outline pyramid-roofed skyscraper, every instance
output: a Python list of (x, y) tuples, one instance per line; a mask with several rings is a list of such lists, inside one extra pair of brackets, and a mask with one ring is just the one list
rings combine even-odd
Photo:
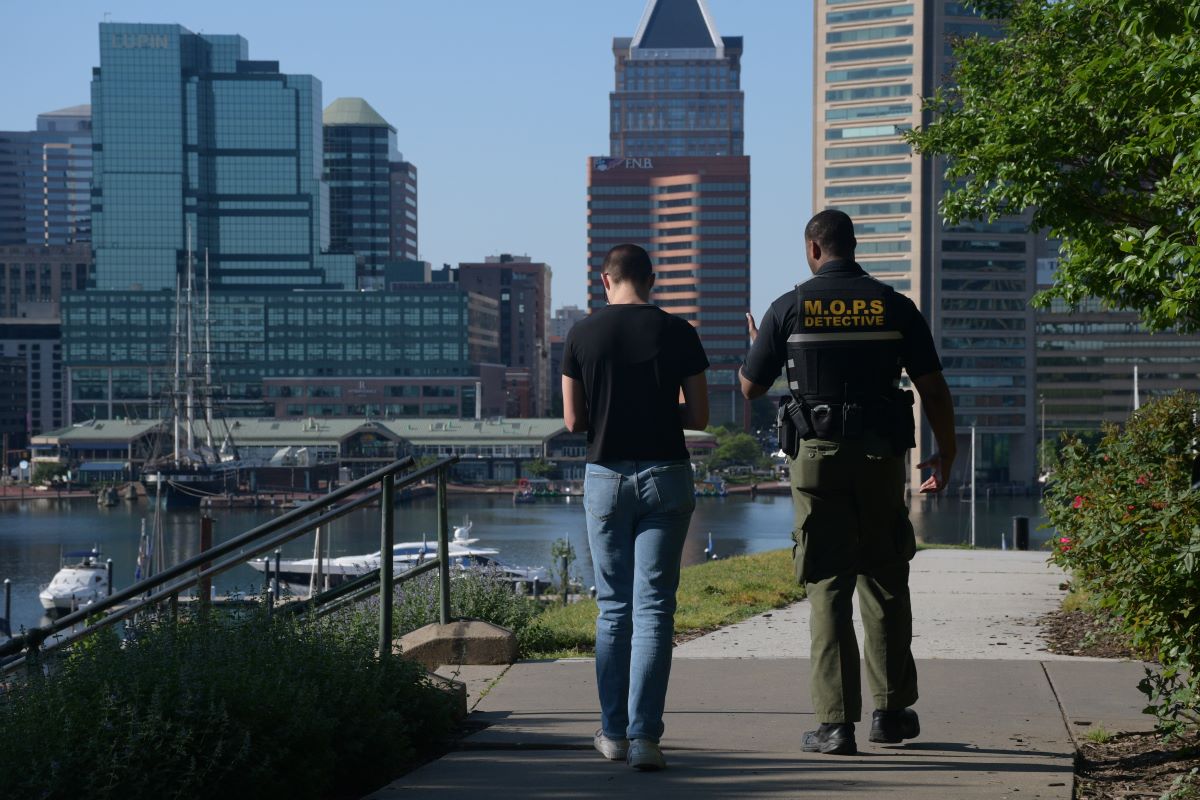
[(657, 279), (652, 298), (657, 305), (697, 326), (712, 366), (708, 376), (713, 423), (745, 423), (747, 410), (737, 387), (737, 372), (746, 348), (745, 312), (749, 310), (750, 159), (744, 154), (744, 99), (740, 86), (742, 38), (721, 36), (705, 0), (650, 0), (633, 37), (614, 37), (615, 85), (610, 97), (610, 155), (588, 159), (589, 310), (606, 304), (599, 270), (610, 247), (628, 242), (646, 247), (654, 260)]

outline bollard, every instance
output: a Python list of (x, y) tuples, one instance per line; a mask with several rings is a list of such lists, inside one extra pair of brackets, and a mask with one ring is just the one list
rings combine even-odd
[(1029, 518), (1025, 516), (1012, 516), (1012, 522), (1014, 549), (1021, 551), (1027, 551), (1029, 548)]
[(569, 579), (568, 571), (569, 567), (568, 557), (564, 554), (560, 560), (562, 579), (561, 593), (562, 595), (562, 603), (565, 607), (568, 603)]
[(595, 600), (597, 596), (597, 589), (594, 585), (589, 588), (589, 594), (592, 599)]
[[(199, 551), (204, 552), (212, 548), (213, 528), (213, 518), (206, 513), (200, 520), (200, 532)], [(201, 578), (197, 588), (200, 610), (205, 611), (210, 603), (212, 594), (212, 577)], [(199, 572), (209, 567), (210, 563), (200, 565)]]
[(276, 549), (274, 554), (275, 558), (274, 589), (274, 594), (277, 599), (281, 596), (281, 549)]
[(114, 573), (113, 560), (109, 557), (106, 561), (106, 563), (107, 596), (111, 597), (113, 593), (113, 571)]
[(532, 582), (532, 595), (534, 599), (540, 599), (541, 593), (541, 583), (539, 578), (535, 577)]
[(4, 619), (7, 625), (9, 625), (11, 636), (11, 603), (12, 581), (6, 578), (4, 581)]

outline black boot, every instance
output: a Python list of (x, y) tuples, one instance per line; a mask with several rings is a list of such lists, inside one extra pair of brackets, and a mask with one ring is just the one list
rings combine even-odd
[(873, 712), (869, 741), (876, 743), (897, 744), (906, 739), (916, 738), (920, 733), (920, 727), (917, 713), (911, 708), (883, 711), (877, 710)]
[(855, 755), (857, 751), (854, 735), (854, 723), (821, 723), (818, 729), (814, 731), (805, 732), (803, 736), (802, 748), (803, 752), (817, 752), (825, 754), (846, 755)]

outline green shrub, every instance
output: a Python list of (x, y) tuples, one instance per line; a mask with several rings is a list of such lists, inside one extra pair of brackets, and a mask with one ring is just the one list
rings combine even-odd
[[(484, 569), (455, 573), (451, 579), (451, 617), (480, 619), (502, 626), (518, 634), (536, 617), (540, 610), (540, 604), (533, 599), (515, 593), (511, 584), (497, 571)], [(435, 570), (405, 582), (396, 588), (393, 614), (395, 635), (399, 636), (428, 624), (439, 621), (439, 577)], [(375, 601), (365, 606), (369, 616), (377, 606)]]
[(1155, 714), (1164, 733), (1179, 733), (1200, 719), (1200, 491), (1191, 490), (1191, 475), (1200, 400), (1193, 394), (1180, 393), (1151, 402), (1133, 415), (1124, 430), (1109, 426), (1098, 444), (1091, 448), (1077, 440), (1067, 440), (1059, 454), (1059, 465), (1045, 499), (1046, 514), (1058, 533), (1053, 545), (1053, 560), (1072, 574), (1077, 589), (1090, 593), (1092, 602), (1112, 616), (1116, 624), (1130, 635), (1135, 648), (1160, 661), (1161, 668), (1148, 671), (1140, 687), (1151, 700), (1146, 712)]
[(220, 618), (142, 626), (124, 641), (101, 634), (57, 664), (48, 678), (37, 674), (18, 682), (0, 697), (0, 782), (7, 796), (27, 798), (91, 797), (96, 798), (319, 798), (361, 795), (393, 778), (398, 769), (451, 728), (451, 707), (443, 694), (428, 683), (420, 668), (399, 659), (377, 659), (371, 626), (348, 626), (259, 617), (238, 622)]

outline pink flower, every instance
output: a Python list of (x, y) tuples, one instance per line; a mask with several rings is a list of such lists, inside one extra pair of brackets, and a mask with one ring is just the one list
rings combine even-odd
[(1135, 480), (1136, 484), (1143, 486), (1147, 486), (1149, 483), (1149, 478), (1148, 474), (1142, 474)]
[(1084, 503), (1084, 499), (1082, 495), (1077, 495), (1074, 499), (1072, 504), (1072, 508), (1076, 509), (1080, 509)]

